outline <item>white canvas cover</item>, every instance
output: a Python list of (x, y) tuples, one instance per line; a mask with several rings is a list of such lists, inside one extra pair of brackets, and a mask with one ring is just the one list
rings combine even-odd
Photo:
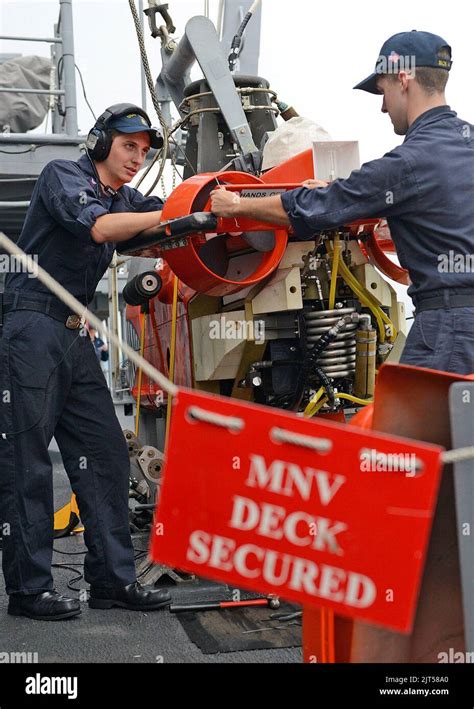
[(263, 170), (267, 170), (278, 165), (287, 160), (304, 151), (312, 148), (315, 141), (327, 141), (332, 140), (331, 136), (327, 131), (314, 121), (304, 117), (294, 117), (278, 127), (270, 136), (264, 148), (263, 155)]
[[(18, 92), (19, 93), (0, 93), (0, 132), (24, 133), (40, 125), (43, 121), (46, 114), (49, 97), (48, 95), (27, 94)], [(0, 64), (0, 86), (8, 88), (50, 89), (50, 78), (51, 60), (45, 57), (37, 56), (20, 56), (6, 61)]]

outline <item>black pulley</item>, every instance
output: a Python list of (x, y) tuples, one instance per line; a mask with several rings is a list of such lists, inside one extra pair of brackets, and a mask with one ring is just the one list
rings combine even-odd
[(147, 271), (136, 276), (127, 283), (123, 290), (123, 296), (125, 301), (128, 305), (135, 306), (145, 305), (149, 300), (157, 295), (161, 289), (162, 285), (162, 281), (159, 275), (154, 271)]

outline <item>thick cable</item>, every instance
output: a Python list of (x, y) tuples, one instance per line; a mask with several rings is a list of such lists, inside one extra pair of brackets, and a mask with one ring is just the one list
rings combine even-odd
[[(163, 145), (160, 151), (161, 159), (162, 160), (155, 184), (159, 181), (164, 171), (169, 148), (169, 142), (168, 127), (160, 108), (156, 93), (146, 50), (144, 37), (139, 16), (134, 0), (129, 0), (129, 4), (133, 19), (137, 36), (142, 63), (148, 87), (154, 108), (158, 117), (163, 133)], [(145, 196), (147, 196), (152, 192), (149, 190)]]

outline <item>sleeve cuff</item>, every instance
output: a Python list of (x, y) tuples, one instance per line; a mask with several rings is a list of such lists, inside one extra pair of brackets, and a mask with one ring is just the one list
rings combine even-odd
[(99, 217), (109, 213), (106, 208), (99, 204), (95, 203), (90, 205), (82, 210), (80, 215), (77, 219), (78, 224), (84, 227), (86, 233), (90, 236), (90, 232), (94, 226), (96, 221)]
[(302, 189), (307, 190), (305, 187), (292, 190), (281, 195), (283, 208), (287, 213), (295, 235), (296, 236), (304, 240), (308, 240), (312, 238), (315, 231), (308, 226), (305, 220), (298, 212), (297, 197), (301, 190)]

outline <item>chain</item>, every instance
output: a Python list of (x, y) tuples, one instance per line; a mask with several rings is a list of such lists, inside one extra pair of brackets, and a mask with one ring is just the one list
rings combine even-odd
[(172, 191), (174, 191), (177, 185), (177, 178), (178, 172), (176, 166), (176, 156), (174, 151), (173, 150), (172, 157), (172, 165), (173, 169), (172, 174)]

